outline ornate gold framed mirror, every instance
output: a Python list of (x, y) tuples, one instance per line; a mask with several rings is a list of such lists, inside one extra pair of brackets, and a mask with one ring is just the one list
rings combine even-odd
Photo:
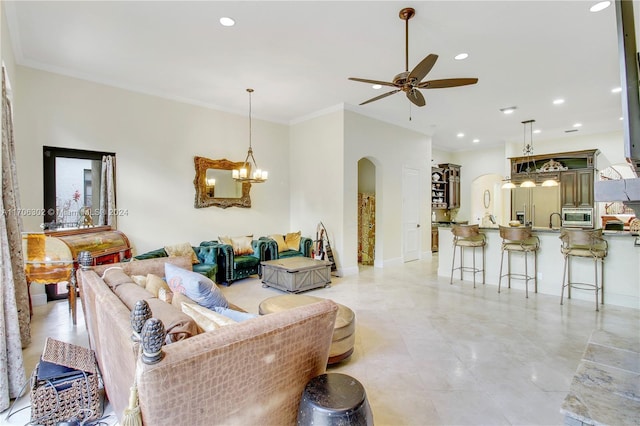
[(233, 162), (226, 159), (214, 160), (208, 158), (195, 156), (194, 158), (195, 172), (194, 184), (196, 193), (194, 207), (199, 208), (214, 206), (222, 208), (235, 207), (250, 208), (251, 204), (250, 193), (251, 183), (245, 182), (236, 182), (232, 177), (232, 170), (240, 168), (244, 163), (242, 162)]

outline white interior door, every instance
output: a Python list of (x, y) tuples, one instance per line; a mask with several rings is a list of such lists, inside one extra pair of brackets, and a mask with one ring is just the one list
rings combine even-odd
[(403, 167), (403, 258), (404, 262), (418, 260), (420, 256), (421, 238), (420, 225), (419, 221), (420, 215), (420, 189), (419, 170), (411, 168)]

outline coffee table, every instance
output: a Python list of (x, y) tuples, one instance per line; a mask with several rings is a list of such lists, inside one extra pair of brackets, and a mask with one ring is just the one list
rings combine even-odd
[(318, 260), (300, 256), (260, 262), (262, 266), (262, 277), (263, 287), (272, 287), (292, 293), (297, 293), (308, 290), (327, 286), (331, 283), (330, 274), (331, 262), (324, 260)]

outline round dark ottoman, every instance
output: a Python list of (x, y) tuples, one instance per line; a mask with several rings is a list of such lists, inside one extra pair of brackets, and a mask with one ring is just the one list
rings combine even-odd
[(297, 422), (299, 426), (309, 425), (320, 426), (368, 426), (373, 425), (373, 416), (367, 399), (365, 390), (361, 383), (351, 376), (338, 373), (327, 373), (315, 377), (308, 382), (304, 389), (299, 408)]
[[(355, 340), (355, 314), (351, 309), (343, 305), (337, 303), (338, 310), (333, 333), (328, 362), (329, 365), (337, 363), (349, 357), (353, 352)], [(281, 311), (318, 302), (324, 299), (308, 295), (290, 294), (288, 295), (281, 295), (268, 298), (261, 302), (259, 306), (259, 314), (262, 315)]]

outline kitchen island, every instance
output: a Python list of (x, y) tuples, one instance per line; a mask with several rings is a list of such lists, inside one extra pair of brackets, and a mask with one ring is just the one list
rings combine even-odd
[[(604, 264), (604, 304), (614, 305), (640, 309), (640, 247), (634, 246), (635, 237), (626, 231), (605, 231), (604, 236), (609, 248)], [(540, 248), (538, 254), (538, 293), (558, 296), (558, 305), (562, 286), (564, 258), (561, 252), (560, 229), (534, 228), (534, 234), (540, 238)], [(501, 248), (502, 240), (497, 227), (480, 227), (481, 232), (485, 234), (487, 239), (486, 254), (486, 284), (495, 286), (497, 292), (500, 270)], [(453, 251), (453, 237), (450, 226), (442, 225), (438, 227), (439, 248), (438, 257), (438, 276), (450, 277)], [(593, 282), (594, 278), (593, 260), (584, 258), (573, 259), (572, 277), (573, 281)], [(595, 292), (572, 288), (572, 299), (586, 300), (595, 303)], [(512, 272), (524, 272), (524, 261), (516, 253), (512, 258)], [(524, 298), (525, 284), (523, 280), (512, 279), (512, 289), (522, 289)], [(465, 265), (471, 265), (471, 250), (465, 250)], [(463, 286), (472, 280), (471, 273), (465, 273)], [(459, 270), (454, 275), (454, 285), (460, 285)], [(533, 271), (533, 257), (529, 256), (529, 271)], [(481, 250), (476, 250), (477, 264), (481, 261)], [(531, 297), (533, 297), (533, 283), (531, 280), (529, 288)], [(508, 291), (505, 278), (502, 292)], [(565, 296), (565, 304), (572, 303)], [(459, 263), (459, 257), (457, 253), (456, 267)], [(477, 279), (482, 279), (479, 273)]]

